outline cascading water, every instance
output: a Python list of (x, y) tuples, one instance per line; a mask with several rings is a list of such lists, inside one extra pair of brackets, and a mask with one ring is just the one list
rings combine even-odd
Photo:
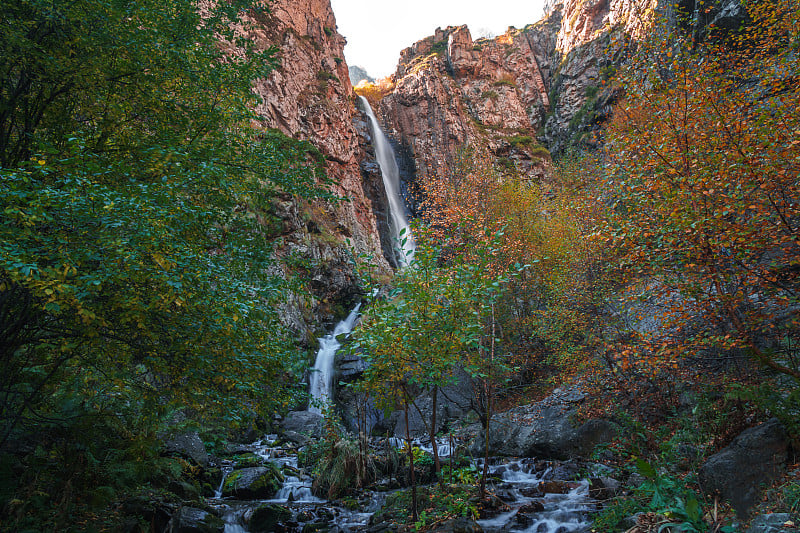
[(333, 332), (319, 339), (320, 345), (310, 379), (310, 393), (312, 401), (308, 410), (321, 415), (321, 406), (327, 405), (330, 401), (334, 359), (337, 350), (342, 346), (336, 337), (343, 335), (349, 335), (352, 331), (358, 316), (361, 304), (358, 304), (351, 312), (346, 319), (336, 325)]
[(400, 185), (399, 170), (392, 147), (382, 130), (372, 109), (366, 98), (358, 96), (370, 122), (373, 144), (381, 171), (388, 202), (390, 215), (390, 230), (395, 244), (394, 248), (397, 261), (401, 268), (407, 266), (412, 262), (416, 244), (410, 230), (403, 199), (400, 193)]

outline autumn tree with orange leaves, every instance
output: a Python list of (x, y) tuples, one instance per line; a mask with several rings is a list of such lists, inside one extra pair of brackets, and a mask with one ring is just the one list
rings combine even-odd
[(648, 339), (647, 356), (653, 366), (675, 365), (682, 354), (747, 353), (756, 363), (800, 382), (800, 360), (795, 347), (800, 335), (800, 135), (800, 59), (797, 54), (800, 16), (789, 0), (774, 0), (748, 6), (750, 20), (745, 28), (701, 44), (671, 32), (643, 43), (616, 81), (625, 93), (607, 130), (605, 186), (612, 196), (606, 236), (623, 258), (620, 267), (631, 280), (639, 280), (645, 294), (666, 303), (658, 336)]
[(587, 237), (597, 223), (598, 212), (594, 202), (586, 192), (577, 172), (558, 172), (546, 182), (537, 182), (496, 166), (490, 151), (476, 145), (465, 148), (447, 174), (428, 177), (421, 185), (424, 199), (421, 207), (426, 219), (442, 241), (446, 239), (467, 249), (490, 235), (502, 234), (488, 268), (502, 271), (507, 265), (519, 262), (528, 266), (498, 306), (498, 316), (511, 351), (517, 355), (516, 363), (520, 368), (539, 373), (542, 366), (555, 367), (564, 372), (576, 372), (592, 360), (590, 356), (597, 341), (598, 306), (604, 292), (600, 250), (597, 241)]

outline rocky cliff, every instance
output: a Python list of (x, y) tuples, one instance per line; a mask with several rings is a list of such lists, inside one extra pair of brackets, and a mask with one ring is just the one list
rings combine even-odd
[(593, 144), (591, 132), (609, 111), (614, 95), (600, 90), (601, 81), (612, 71), (608, 67), (622, 58), (626, 43), (643, 35), (657, 8), (657, 0), (566, 0), (556, 6), (540, 21), (520, 29), (511, 28), (504, 34), (493, 39), (473, 40), (466, 26), (437, 29), (435, 34), (416, 43), (402, 52), (397, 71), (393, 76), (394, 90), (381, 100), (380, 113), (388, 131), (415, 161), (417, 177), (444, 172), (464, 144), (483, 144), (493, 152), (503, 167), (513, 166), (531, 179), (546, 175), (549, 152), (561, 152), (571, 143)]
[(329, 0), (271, 0), (268, 11), (249, 15), (255, 23), (246, 36), (262, 50), (274, 46), (279, 49), (280, 66), (267, 78), (255, 81), (255, 90), (264, 100), (257, 110), (262, 118), (264, 127), (277, 129), (290, 136), (311, 142), (324, 156), (327, 176), (333, 181), (333, 192), (346, 200), (336, 204), (328, 203), (300, 204), (288, 196), (274, 200), (276, 215), (283, 219), (285, 230), (278, 253), (285, 260), (282, 275), (299, 274), (303, 279), (310, 280), (311, 299), (294, 296), (284, 311), (285, 318), (297, 331), (304, 331), (307, 323), (329, 325), (357, 300), (358, 289), (351, 265), (346, 241), (351, 242), (356, 253), (365, 252), (373, 255), (381, 268), (389, 268), (381, 253), (381, 244), (373, 206), (381, 203), (381, 189), (374, 184), (374, 176), (362, 173), (360, 164), (364, 159), (364, 140), (356, 130), (354, 120), (358, 118), (347, 66), (343, 58), (344, 39), (336, 30), (336, 22)]

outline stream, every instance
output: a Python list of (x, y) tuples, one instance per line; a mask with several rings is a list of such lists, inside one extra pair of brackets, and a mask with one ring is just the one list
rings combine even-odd
[[(222, 516), (225, 523), (225, 533), (250, 533), (248, 525), (256, 509), (270, 504), (285, 510), (283, 518), (273, 531), (298, 533), (321, 531), (343, 533), (368, 531), (370, 519), (392, 491), (382, 492), (363, 491), (357, 499), (350, 499), (346, 508), (341, 501), (327, 501), (312, 494), (312, 479), (308, 472), (298, 466), (297, 449), (280, 445), (276, 435), (268, 435), (264, 440), (240, 447), (240, 451), (248, 450), (265, 461), (275, 463), (286, 476), (283, 485), (273, 498), (249, 501), (221, 498), (221, 488), (209, 502)], [(589, 484), (587, 480), (569, 481), (556, 479), (558, 467), (551, 463), (525, 459), (490, 458), (490, 481), (488, 487), (505, 505), (497, 514), (477, 521), (485, 532), (578, 533), (588, 531), (590, 523), (589, 515), (598, 508), (589, 496)], [(447, 458), (450, 451), (448, 443), (440, 443), (437, 448), (442, 457)], [(422, 450), (431, 451), (431, 446), (417, 443)], [(483, 466), (480, 459), (473, 462), (479, 471)], [(225, 475), (229, 475), (233, 468), (225, 467)]]
[[(309, 472), (298, 465), (298, 450), (280, 442), (277, 435), (267, 435), (263, 440), (235, 448), (235, 454), (245, 454), (260, 465), (256, 468), (279, 470), (285, 480), (272, 498), (246, 501), (222, 497), (226, 477), (235, 474), (237, 459), (222, 461), (223, 478), (214, 496), (208, 501), (223, 517), (225, 533), (251, 533), (251, 530), (299, 533), (327, 532), (344, 533), (369, 531), (371, 518), (393, 491), (360, 491), (358, 497), (340, 501), (325, 501), (312, 493), (313, 480)], [(492, 459), (489, 465), (490, 478), (488, 488), (501, 502), (495, 514), (477, 521), (485, 532), (577, 533), (587, 531), (590, 523), (588, 517), (596, 507), (589, 497), (589, 481), (560, 480), (553, 464), (529, 459)], [(406, 267), (413, 261), (415, 243), (409, 227), (403, 200), (400, 194), (399, 174), (394, 153), (367, 100), (359, 97), (371, 126), (373, 143), (381, 170), (389, 206), (390, 225), (398, 268)], [(315, 364), (310, 375), (309, 391), (312, 399), (309, 412), (326, 417), (326, 406), (331, 404), (335, 356), (342, 338), (350, 334), (357, 323), (360, 304), (327, 335), (321, 338)], [(434, 444), (441, 459), (451, 456), (451, 442), (428, 443), (416, 441), (414, 445), (430, 453)], [(392, 438), (388, 440), (372, 439), (372, 450), (404, 447), (404, 441)], [(480, 459), (472, 462), (478, 471), (483, 467)]]

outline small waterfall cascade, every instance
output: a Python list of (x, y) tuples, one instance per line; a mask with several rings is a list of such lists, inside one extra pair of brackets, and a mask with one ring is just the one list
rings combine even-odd
[[(503, 479), (495, 488), (496, 492), (502, 493), (505, 500), (511, 500), (510, 510), (492, 518), (477, 520), (486, 533), (514, 531), (533, 533), (585, 533), (591, 524), (590, 514), (598, 508), (589, 496), (589, 483), (586, 479), (576, 482), (558, 482), (546, 483), (552, 473), (551, 467), (539, 471), (535, 462), (528, 459), (504, 460), (498, 464), (490, 464), (490, 475), (495, 479)], [(476, 463), (480, 471), (483, 462), (479, 459)]]
[(404, 202), (400, 192), (400, 185), (399, 170), (392, 147), (382, 130), (372, 109), (366, 98), (358, 96), (370, 122), (373, 144), (381, 171), (390, 211), (390, 231), (395, 244), (394, 248), (397, 261), (401, 268), (407, 266), (412, 262), (416, 245), (408, 223)]
[(319, 339), (319, 348), (310, 378), (310, 386), (311, 404), (308, 410), (318, 414), (322, 414), (320, 406), (327, 405), (331, 400), (332, 381), (334, 361), (337, 350), (341, 347), (341, 343), (337, 340), (338, 336), (351, 334), (359, 314), (361, 304), (358, 304), (343, 321), (339, 322), (331, 333)]

